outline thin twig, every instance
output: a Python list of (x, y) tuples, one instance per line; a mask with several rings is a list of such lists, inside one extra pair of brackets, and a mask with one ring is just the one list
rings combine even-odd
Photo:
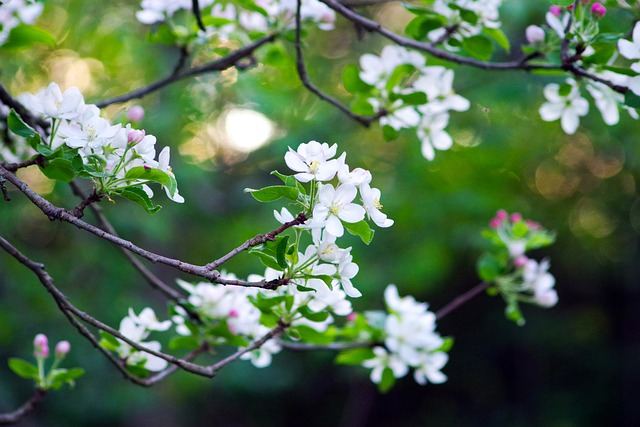
[(352, 112), (349, 108), (345, 106), (339, 101), (323, 92), (311, 82), (307, 72), (301, 45), (301, 0), (297, 0), (297, 5), (295, 21), (295, 38), (296, 60), (296, 66), (299, 77), (303, 85), (311, 92), (321, 99), (331, 104), (337, 108), (348, 117), (367, 127), (387, 113), (382, 110), (372, 116), (363, 116)]
[[(213, 378), (221, 368), (238, 359), (244, 354), (260, 347), (267, 341), (279, 336), (290, 324), (279, 321), (277, 326), (267, 333), (261, 338), (253, 342), (248, 346), (212, 365), (204, 366), (193, 363), (185, 358), (180, 358), (158, 351), (147, 348), (129, 338), (110, 326), (105, 324), (74, 306), (69, 300), (55, 285), (52, 277), (47, 273), (43, 264), (35, 262), (23, 254), (0, 235), (0, 246), (19, 262), (29, 269), (37, 276), (41, 283), (52, 296), (60, 308), (74, 326), (80, 330), (84, 336), (90, 340), (94, 346), (100, 346), (95, 337), (84, 327), (78, 328), (79, 323), (73, 319), (74, 316), (84, 322), (108, 333), (139, 351), (144, 352), (162, 359), (184, 370), (197, 375)], [(138, 384), (142, 385), (140, 379), (129, 374), (124, 367), (120, 366), (120, 370), (124, 373), (127, 378)], [(109, 359), (115, 364), (115, 356), (103, 349), (103, 354), (108, 355)]]
[(178, 259), (166, 257), (144, 249), (128, 241), (90, 224), (70, 214), (66, 209), (57, 207), (30, 189), (28, 185), (6, 169), (0, 164), (0, 176), (3, 176), (24, 194), (37, 207), (51, 220), (60, 220), (71, 224), (82, 230), (89, 232), (103, 239), (111, 242), (152, 262), (164, 264), (189, 274), (200, 277), (215, 283), (248, 287), (254, 287), (273, 290), (284, 284), (281, 280), (263, 280), (255, 282), (225, 279), (220, 277), (219, 271), (203, 266), (194, 265)]
[(336, 0), (319, 0), (323, 3), (354, 23), (370, 31), (376, 32), (399, 45), (422, 51), (443, 60), (486, 70), (521, 70), (525, 71), (540, 70), (563, 70), (605, 84), (615, 91), (623, 94), (629, 91), (628, 87), (618, 85), (612, 82), (597, 76), (579, 67), (572, 62), (559, 65), (551, 64), (538, 64), (529, 62), (532, 56), (524, 56), (513, 61), (503, 62), (490, 62), (462, 56), (436, 48), (432, 43), (425, 43), (401, 36), (385, 28), (379, 23), (369, 19), (346, 7)]
[(167, 77), (151, 84), (122, 95), (96, 103), (96, 105), (100, 108), (116, 103), (124, 102), (133, 99), (141, 98), (148, 94), (173, 83), (183, 79), (215, 71), (222, 71), (237, 65), (239, 61), (252, 55), (255, 50), (262, 46), (275, 40), (276, 36), (275, 33), (261, 38), (248, 45), (238, 49), (226, 56), (219, 59), (200, 66), (194, 67), (182, 72), (174, 73)]
[(202, 20), (202, 19), (199, 2), (198, 0), (192, 0), (192, 10), (197, 22), (199, 28), (204, 32), (206, 32), (206, 29)]
[(296, 342), (280, 340), (279, 344), (284, 348), (296, 351), (313, 351), (317, 350), (340, 351), (361, 348), (369, 348), (384, 345), (383, 343), (370, 342), (366, 342), (344, 343), (340, 342), (327, 344), (313, 344), (300, 342)]
[(468, 291), (457, 297), (435, 313), (437, 321), (441, 319), (467, 302), (473, 298), (478, 295), (489, 286), (489, 282), (481, 282), (472, 288)]
[(5, 86), (0, 83), (0, 102), (5, 105), (15, 110), (22, 119), (33, 128), (39, 127), (44, 130), (50, 126), (48, 122), (45, 120), (35, 116), (26, 108), (18, 101), (11, 96), (5, 87)]
[(18, 422), (22, 418), (28, 415), (33, 412), (36, 406), (42, 399), (46, 395), (47, 391), (40, 389), (36, 389), (34, 396), (20, 407), (14, 411), (7, 413), (0, 413), (0, 424), (13, 424)]

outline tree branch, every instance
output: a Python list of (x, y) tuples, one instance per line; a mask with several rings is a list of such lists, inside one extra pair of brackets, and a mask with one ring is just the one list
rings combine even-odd
[(156, 82), (122, 95), (96, 103), (96, 105), (100, 108), (116, 103), (124, 102), (133, 99), (137, 99), (173, 83), (183, 79), (215, 71), (222, 71), (237, 65), (239, 61), (252, 55), (254, 51), (263, 45), (274, 41), (276, 37), (275, 33), (259, 39), (252, 43), (235, 51), (224, 57), (200, 66), (194, 67), (182, 72), (174, 73), (167, 77)]
[(441, 319), (467, 302), (473, 298), (478, 295), (489, 286), (489, 283), (483, 281), (472, 288), (468, 291), (457, 297), (435, 313), (437, 321)]
[(20, 407), (14, 411), (7, 413), (0, 413), (0, 424), (13, 424), (18, 422), (22, 418), (28, 415), (33, 412), (36, 406), (47, 393), (46, 390), (36, 389), (34, 396)]
[(80, 229), (91, 233), (103, 239), (111, 242), (152, 262), (164, 264), (186, 273), (203, 278), (212, 282), (221, 284), (268, 289), (275, 289), (283, 284), (280, 280), (251, 282), (238, 280), (222, 279), (218, 271), (204, 266), (200, 266), (160, 255), (144, 249), (128, 241), (90, 224), (70, 214), (66, 209), (57, 207), (30, 189), (27, 184), (8, 171), (0, 163), (0, 176), (3, 176), (24, 194), (37, 207), (51, 220), (58, 220), (70, 223)]
[(303, 85), (311, 92), (321, 99), (333, 105), (350, 118), (367, 127), (373, 122), (383, 116), (387, 113), (383, 110), (372, 116), (363, 116), (352, 112), (349, 108), (345, 106), (338, 100), (324, 93), (311, 82), (307, 72), (301, 45), (301, 0), (297, 0), (297, 5), (295, 21), (295, 39), (296, 61), (296, 66), (298, 74)]
[(579, 76), (591, 79), (607, 85), (615, 91), (623, 94), (629, 91), (628, 87), (617, 85), (610, 81), (600, 78), (577, 66), (574, 62), (564, 63), (560, 65), (550, 64), (536, 64), (530, 63), (531, 56), (524, 56), (517, 60), (505, 62), (488, 62), (458, 55), (437, 48), (431, 43), (425, 43), (401, 36), (385, 28), (379, 23), (369, 19), (346, 7), (336, 0), (319, 0), (323, 3), (349, 20), (361, 26), (366, 29), (380, 34), (398, 45), (418, 50), (447, 61), (486, 70), (522, 70), (526, 71), (539, 70), (564, 70)]

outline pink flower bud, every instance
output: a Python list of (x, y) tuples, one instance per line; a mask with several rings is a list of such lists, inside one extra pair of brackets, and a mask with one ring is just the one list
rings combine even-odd
[(498, 210), (495, 216), (495, 218), (501, 221), (506, 219), (508, 218), (508, 214), (505, 210), (501, 209), (502, 210)]
[(490, 228), (497, 229), (500, 225), (502, 222), (502, 220), (501, 220), (496, 217), (490, 220), (489, 225)]
[(152, 169), (152, 167), (146, 164), (142, 166), (146, 169)]
[(50, 350), (49, 352), (48, 341), (46, 335), (42, 334), (38, 334), (34, 339), (34, 356), (37, 358), (45, 358), (49, 356)]
[(525, 33), (526, 39), (529, 44), (534, 44), (538, 43), (543, 42), (545, 38), (545, 34), (544, 30), (540, 27), (535, 25), (531, 25), (526, 28)]
[(523, 218), (521, 214), (519, 213), (513, 213), (511, 216), (511, 222), (514, 223), (521, 221)]
[(357, 316), (355, 312), (353, 312), (346, 316), (347, 321), (351, 322), (355, 321), (355, 320)]
[(605, 7), (605, 6), (600, 3), (596, 2), (591, 7), (591, 12), (595, 15), (601, 18), (605, 15), (607, 11)]
[(574, 4), (570, 4), (572, 5), (567, 6), (568, 11), (569, 10), (573, 10), (574, 8)]
[(562, 12), (562, 10), (560, 6), (556, 5), (552, 5), (549, 9), (549, 12), (553, 14), (554, 16), (559, 17), (561, 16)]
[(144, 138), (146, 134), (144, 130), (137, 130), (133, 129), (128, 131), (127, 137), (128, 143), (132, 144), (134, 145), (139, 143)]
[(528, 260), (529, 259), (525, 256), (524, 255), (517, 257), (513, 262), (515, 267), (518, 268), (523, 268)]
[(135, 122), (139, 122), (143, 120), (144, 116), (144, 109), (140, 106), (137, 105), (132, 107), (127, 110), (127, 114), (126, 116), (128, 120)]
[(238, 317), (239, 315), (239, 314), (238, 310), (234, 309), (233, 309), (229, 312), (229, 316), (232, 317)]
[(70, 343), (66, 340), (58, 342), (55, 348), (55, 353), (57, 357), (62, 358), (66, 356), (69, 353), (70, 349)]

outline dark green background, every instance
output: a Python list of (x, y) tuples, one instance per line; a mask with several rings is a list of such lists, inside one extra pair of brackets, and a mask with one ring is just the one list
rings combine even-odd
[[(469, 112), (453, 114), (449, 130), (458, 144), (450, 152), (438, 152), (433, 163), (422, 159), (415, 135), (403, 133), (398, 141), (385, 143), (378, 127), (362, 128), (304, 90), (295, 75), (292, 44), (282, 40), (271, 56), (281, 54), (280, 67), (260, 67), (239, 73), (237, 82), (214, 75), (175, 84), (141, 100), (147, 112), (143, 127), (172, 149), (172, 165), (187, 203), (175, 204), (157, 195), (164, 208), (152, 217), (125, 200), (100, 203), (122, 236), (143, 247), (197, 264), (209, 262), (255, 234), (276, 228), (270, 212), (280, 204), (260, 205), (241, 190), (277, 182), (268, 174), (272, 169), (286, 170), (282, 159), (287, 148), (312, 139), (339, 144), (340, 151), (348, 151), (348, 164), (370, 169), (383, 196), (384, 211), (397, 222), (392, 228), (379, 230), (370, 247), (352, 239), (354, 260), (361, 268), (355, 283), (365, 296), (353, 302), (357, 310), (383, 307), (382, 291), (389, 282), (437, 309), (476, 284), (475, 261), (485, 246), (479, 233), (498, 208), (518, 211), (558, 232), (558, 243), (535, 257), (549, 256), (561, 302), (552, 309), (525, 306), (526, 327), (518, 327), (504, 319), (502, 300), (482, 295), (439, 322), (438, 330), (457, 339), (445, 370), (450, 380), (442, 385), (419, 386), (408, 376), (386, 395), (378, 394), (365, 369), (332, 365), (332, 353), (302, 354), (282, 351), (268, 369), (258, 370), (245, 361), (228, 366), (212, 381), (179, 372), (150, 390), (130, 384), (70, 326), (34, 276), (6, 254), (0, 257), (0, 411), (12, 410), (32, 395), (32, 385), (11, 373), (5, 363), (9, 357), (30, 357), (32, 338), (44, 332), (53, 340), (69, 339), (73, 349), (65, 366), (81, 366), (88, 371), (74, 389), (51, 393), (36, 411), (19, 425), (166, 426), (426, 426), (568, 426), (637, 425), (640, 421), (636, 393), (640, 350), (638, 238), (640, 222), (638, 125), (624, 113), (620, 126), (606, 127), (594, 105), (575, 136), (563, 135), (559, 123), (543, 123), (538, 115), (543, 85), (559, 79), (518, 72), (487, 72), (461, 67), (456, 70), (455, 89), (472, 102)], [(50, 82), (51, 58), (76, 52), (79, 58), (91, 59), (93, 84), (85, 93), (88, 103), (120, 94), (166, 75), (177, 57), (176, 49), (145, 43), (146, 28), (133, 19), (138, 2), (49, 1), (39, 24), (62, 40), (57, 51), (40, 46), (28, 52), (0, 52), (0, 79), (12, 92), (34, 91)], [(145, 284), (114, 246), (63, 223), (50, 222), (14, 190), (11, 203), (0, 203), (0, 233), (33, 259), (44, 263), (60, 288), (80, 308), (115, 326), (128, 310), (152, 306), (165, 319), (165, 301)], [(262, 112), (278, 125), (281, 136), (240, 162), (227, 163), (222, 155), (200, 164), (178, 154), (195, 123), (212, 123), (230, 105), (243, 105)], [(351, 26), (341, 20), (335, 33), (311, 32), (306, 42), (310, 77), (322, 88), (348, 102), (340, 84), (342, 68), (366, 51), (379, 52), (383, 39), (366, 33), (359, 41)], [(547, 2), (510, 1), (503, 9), (504, 29), (517, 47), (527, 24), (542, 21)], [(256, 260), (244, 255), (227, 266), (241, 277), (260, 269)], [(48, 198), (58, 205), (70, 207), (76, 202), (66, 185), (59, 184)], [(616, 31), (630, 27), (631, 16), (610, 13), (602, 23)], [(150, 267), (165, 279), (188, 278), (160, 265)], [(375, 9), (386, 21), (399, 22), (390, 9)]]

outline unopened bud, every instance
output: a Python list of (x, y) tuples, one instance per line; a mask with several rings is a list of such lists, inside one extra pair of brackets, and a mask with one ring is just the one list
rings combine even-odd
[(535, 25), (529, 25), (525, 31), (526, 39), (529, 44), (534, 44), (538, 43), (543, 42), (545, 38), (545, 34), (544, 30), (540, 27)]
[(135, 122), (139, 122), (143, 120), (145, 114), (144, 109), (140, 106), (137, 105), (132, 107), (127, 110), (127, 114), (126, 116), (128, 120)]
[(34, 354), (36, 358), (45, 358), (49, 356), (50, 351), (49, 353), (48, 340), (45, 334), (38, 334), (34, 339)]
[(605, 7), (605, 6), (600, 3), (596, 2), (598, 3), (594, 3), (591, 7), (591, 12), (595, 15), (601, 18), (605, 15), (607, 11)]
[(230, 309), (229, 316), (232, 317), (238, 317), (239, 315), (239, 314), (238, 310), (234, 309), (232, 309), (231, 311)]
[(63, 341), (58, 342), (55, 348), (55, 353), (58, 358), (63, 358), (69, 353), (70, 349), (70, 343), (65, 340)]
[(523, 218), (521, 214), (519, 213), (513, 213), (511, 216), (511, 222), (515, 223), (521, 221)]
[(525, 256), (524, 255), (517, 257), (513, 262), (515, 267), (518, 268), (523, 268), (526, 264), (528, 260), (529, 259)]
[(552, 5), (551, 7), (550, 5), (549, 12), (552, 14), (557, 17), (560, 17), (562, 13), (562, 10), (560, 6), (556, 5)]
[(146, 134), (144, 130), (137, 130), (133, 129), (128, 131), (127, 137), (128, 143), (134, 145), (139, 143), (144, 138)]
[(347, 321), (351, 322), (355, 321), (355, 320), (357, 316), (355, 312), (353, 312), (346, 316)]

